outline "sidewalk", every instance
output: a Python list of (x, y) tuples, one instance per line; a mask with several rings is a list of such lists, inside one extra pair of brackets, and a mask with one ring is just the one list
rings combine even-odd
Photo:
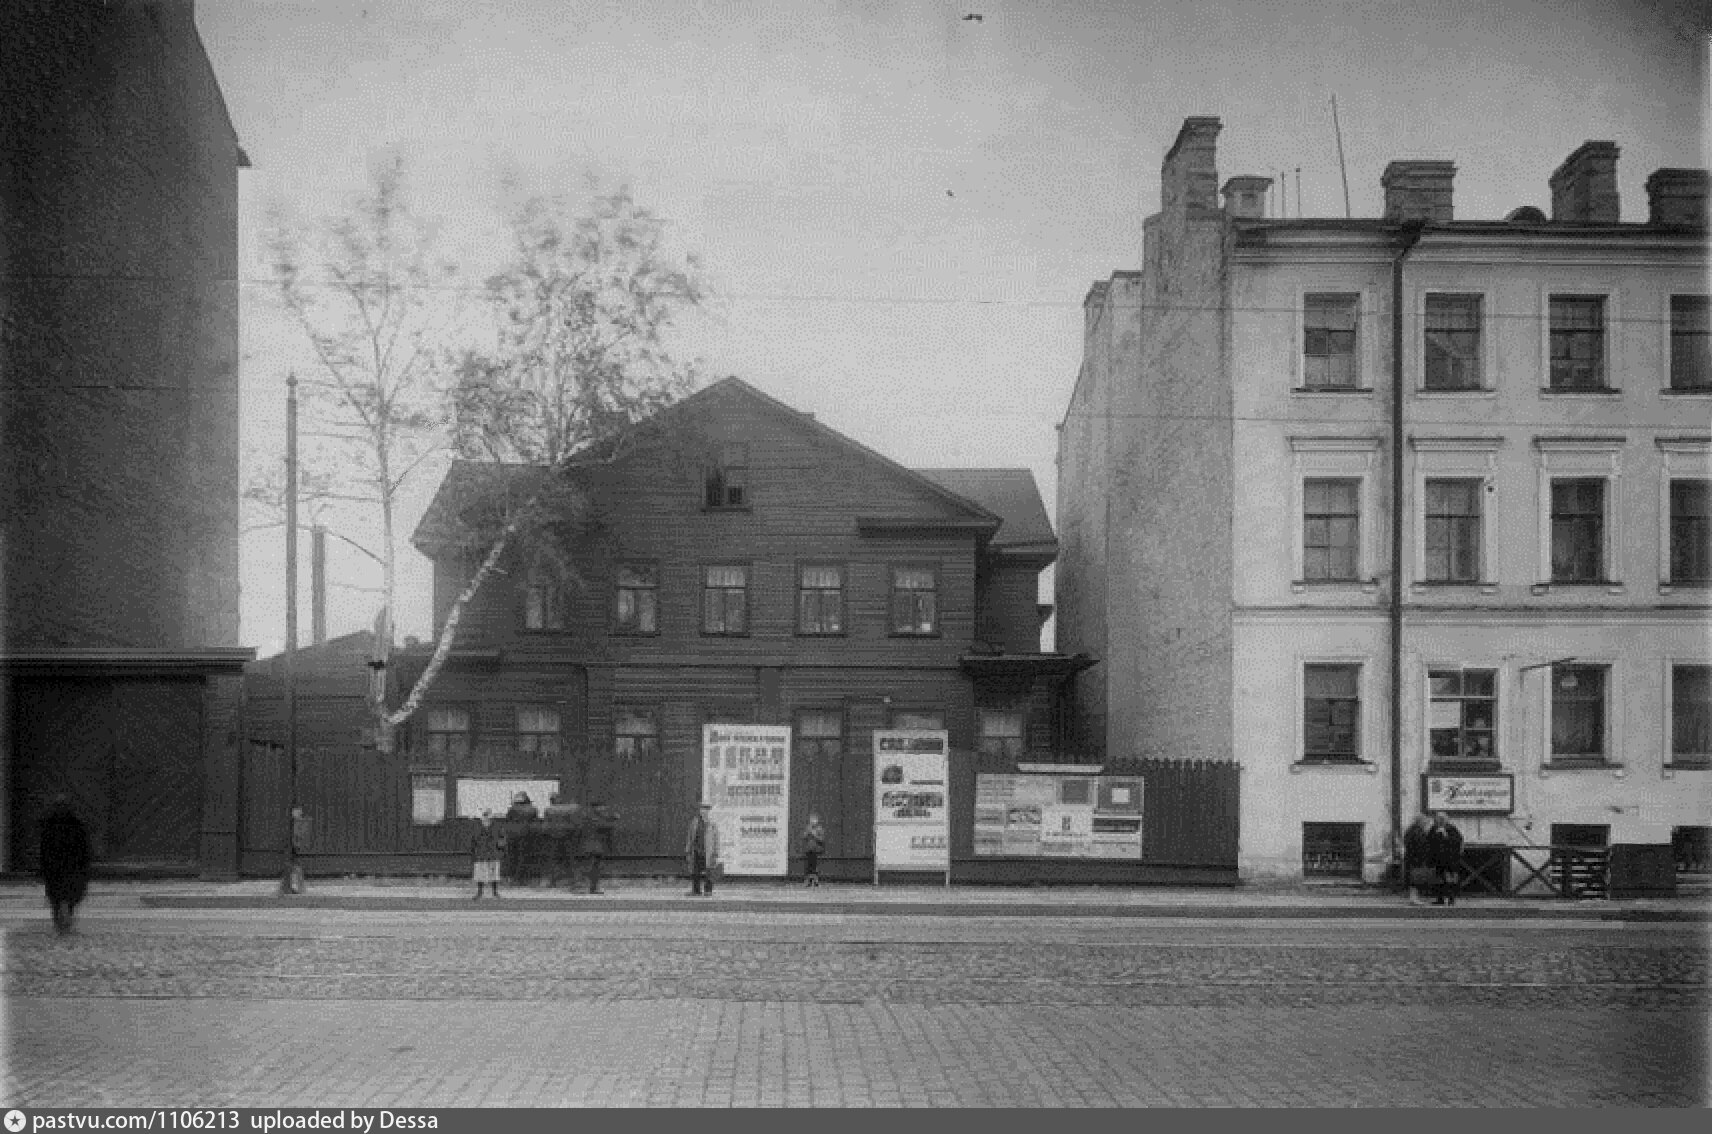
[[(281, 897), (275, 878), (206, 883), (198, 880), (95, 881), (85, 907), (221, 910), (305, 908), (369, 911), (478, 912), (508, 909), (535, 911), (669, 911), (716, 908), (726, 912), (793, 914), (1033, 917), (1473, 919), (1691, 922), (1712, 923), (1712, 900), (1704, 893), (1657, 899), (1571, 901), (1548, 898), (1465, 896), (1455, 907), (1410, 906), (1401, 895), (1378, 887), (1327, 884), (1259, 885), (1233, 887), (955, 886), (829, 883), (812, 890), (795, 883), (763, 879), (728, 879), (713, 898), (689, 896), (680, 878), (609, 878), (605, 894), (594, 895), (568, 888), (506, 886), (502, 900), (472, 901), (470, 883), (459, 878), (311, 878), (304, 895)], [(42, 902), (39, 883), (0, 882), (0, 912)]]

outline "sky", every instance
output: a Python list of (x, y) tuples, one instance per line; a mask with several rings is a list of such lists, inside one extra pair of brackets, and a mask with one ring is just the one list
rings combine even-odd
[[(630, 186), (639, 201), (667, 219), (671, 244), (704, 260), (714, 302), (683, 331), (682, 348), (910, 467), (1028, 467), (1054, 510), (1056, 433), (1081, 359), (1081, 302), (1091, 282), (1140, 265), (1142, 220), (1159, 206), (1158, 166), (1186, 116), (1220, 116), (1219, 175), (1289, 173), (1284, 215), (1344, 215), (1331, 101), (1336, 96), (1353, 216), (1378, 215), (1382, 167), (1399, 157), (1454, 160), (1458, 219), (1500, 218), (1523, 203), (1550, 209), (1549, 174), (1585, 139), (1617, 142), (1623, 220), (1645, 220), (1644, 178), (1657, 167), (1708, 166), (1708, 18), (1697, 0), (1377, 0), (1234, 2), (943, 0), (197, 0), (197, 22), (251, 166), (241, 175), (243, 440), (252, 467), (283, 454), (285, 371), (314, 368), (303, 342), (269, 297), (259, 238), (264, 212), (278, 204), (307, 219), (346, 211), (380, 161), (405, 160), (414, 210), (435, 223), (444, 251), (480, 275), (502, 250), (501, 183), (507, 176), (538, 192), (577, 191), (590, 177)], [(283, 533), (264, 527), (243, 536), (243, 641), (267, 655), (284, 645)], [(329, 632), (335, 636), (372, 624), (379, 571), (337, 541), (329, 547)], [(405, 543), (401, 546), (399, 633), (430, 633), (428, 562)], [(432, 465), (403, 499), (402, 531), (414, 527), (444, 467)], [(333, 519), (352, 538), (369, 539), (379, 520), (353, 512)]]

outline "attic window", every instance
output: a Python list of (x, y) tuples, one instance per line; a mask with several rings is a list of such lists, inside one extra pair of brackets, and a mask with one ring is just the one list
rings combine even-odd
[(741, 510), (749, 508), (749, 447), (744, 444), (733, 444), (720, 447), (716, 463), (708, 471), (705, 483), (705, 506), (709, 509)]

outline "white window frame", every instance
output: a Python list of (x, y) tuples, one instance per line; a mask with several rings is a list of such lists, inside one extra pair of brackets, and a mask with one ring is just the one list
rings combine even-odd
[(1575, 764), (1553, 763), (1552, 745), (1553, 721), (1553, 669), (1548, 667), (1543, 670), (1545, 680), (1539, 692), (1539, 719), (1545, 723), (1540, 736), (1539, 762), (1542, 772), (1612, 770), (1621, 773), (1624, 767), (1619, 746), (1622, 735), (1621, 708), (1625, 699), (1619, 694), (1622, 688), (1622, 668), (1617, 658), (1608, 655), (1586, 656), (1577, 655), (1572, 664), (1579, 667), (1602, 667), (1606, 670), (1605, 697), (1605, 762), (1600, 764)]
[[(1504, 438), (1458, 437), (1432, 438), (1411, 436), (1409, 443), (1415, 454), (1412, 482), (1413, 501), (1410, 510), (1413, 547), (1410, 563), (1412, 589), (1419, 591), (1438, 586), (1479, 587), (1482, 594), (1496, 591), (1495, 560), (1493, 549), (1493, 518), (1497, 503), (1497, 453), (1504, 443)], [(1472, 583), (1428, 579), (1426, 573), (1426, 482), (1430, 479), (1478, 479), (1483, 481), (1484, 491), (1481, 503), (1479, 579)]]
[(1475, 660), (1440, 658), (1428, 658), (1423, 661), (1419, 680), (1421, 715), (1419, 746), (1419, 766), (1424, 771), (1431, 767), (1431, 707), (1432, 701), (1431, 672), (1435, 670), (1481, 670), (1495, 672), (1494, 698), (1497, 723), (1493, 731), (1497, 765), (1501, 770), (1508, 766), (1505, 758), (1510, 748), (1508, 737), (1511, 727), (1508, 708), (1510, 672), (1500, 660)]
[[(1459, 286), (1449, 283), (1440, 285), (1416, 285), (1413, 307), (1413, 325), (1409, 332), (1409, 348), (1408, 359), (1413, 369), (1410, 379), (1410, 388), (1416, 397), (1434, 399), (1495, 397), (1498, 363), (1497, 340), (1498, 321), (1495, 311), (1495, 293), (1487, 287)], [(1440, 390), (1425, 388), (1425, 326), (1428, 295), (1477, 296), (1481, 299), (1481, 381), (1477, 388), (1465, 390)]]
[[(1367, 592), (1377, 591), (1376, 573), (1379, 547), (1378, 532), (1380, 511), (1377, 497), (1375, 469), (1381, 443), (1377, 439), (1352, 437), (1290, 437), (1289, 441), (1293, 455), (1291, 516), (1292, 520), (1292, 591), (1299, 593), (1311, 590), (1357, 589)], [(1305, 524), (1305, 480), (1320, 478), (1354, 479), (1358, 481), (1358, 523), (1359, 527), (1357, 579), (1352, 581), (1306, 581), (1305, 576), (1304, 528)]]
[[(1379, 713), (1375, 710), (1379, 703), (1373, 685), (1376, 666), (1372, 657), (1365, 655), (1315, 655), (1298, 655), (1294, 669), (1294, 703), (1292, 711), (1295, 727), (1294, 751), (1292, 771), (1311, 770), (1364, 770), (1370, 773), (1378, 772), (1378, 761), (1370, 754), (1379, 752), (1379, 741), (1375, 731)], [(1354, 665), (1358, 668), (1357, 690), (1359, 719), (1357, 736), (1359, 745), (1356, 762), (1306, 761), (1305, 678), (1306, 668), (1311, 665)]]
[[(1621, 461), (1625, 438), (1551, 438), (1537, 437), (1534, 441), (1537, 471), (1538, 552), (1534, 593), (1545, 593), (1553, 588), (1583, 588), (1603, 585), (1610, 594), (1624, 593), (1622, 551)], [(1597, 582), (1553, 582), (1551, 568), (1551, 532), (1552, 482), (1561, 479), (1601, 479), (1605, 480), (1602, 554), (1605, 579)]]
[[(1659, 481), (1658, 518), (1658, 591), (1662, 594), (1671, 594), (1677, 586), (1690, 586), (1678, 583), (1670, 576), (1670, 488), (1673, 480), (1712, 480), (1712, 439), (1701, 437), (1655, 438), (1655, 444), (1660, 452), (1661, 467)], [(1705, 590), (1705, 584), (1691, 586), (1696, 592)]]
[(1662, 697), (1663, 701), (1661, 763), (1665, 776), (1669, 778), (1675, 770), (1702, 770), (1699, 766), (1675, 765), (1674, 740), (1674, 669), (1685, 666), (1701, 666), (1712, 667), (1712, 657), (1692, 657), (1670, 656), (1662, 660)]
[[(1378, 342), (1379, 328), (1377, 295), (1370, 287), (1327, 283), (1315, 286), (1298, 286), (1293, 313), (1293, 351), (1291, 367), (1292, 393), (1309, 396), (1370, 395), (1374, 392), (1374, 380), (1379, 371)], [(1357, 299), (1356, 326), (1356, 385), (1348, 388), (1309, 388), (1305, 387), (1306, 301), (1309, 295), (1354, 295)]]
[[(1621, 392), (1619, 357), (1616, 329), (1621, 325), (1619, 291), (1608, 285), (1582, 286), (1572, 282), (1542, 287), (1539, 298), (1540, 352), (1540, 390), (1543, 395), (1553, 398), (1580, 398), (1608, 399)], [(1551, 387), (1550, 302), (1554, 295), (1570, 298), (1598, 298), (1603, 300), (1603, 388), (1595, 390), (1556, 389)]]

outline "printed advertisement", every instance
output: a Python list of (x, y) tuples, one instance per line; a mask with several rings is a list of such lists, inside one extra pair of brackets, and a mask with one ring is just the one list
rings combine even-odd
[(1513, 777), (1509, 774), (1485, 775), (1423, 775), (1423, 810), (1473, 814), (1511, 814), (1514, 809)]
[(1142, 857), (1143, 781), (1140, 777), (1034, 774), (979, 774), (977, 780), (973, 834), (975, 855), (993, 857), (1039, 857), (1138, 860)]
[(943, 730), (881, 730), (874, 733), (875, 783), (875, 870), (949, 870), (948, 733)]
[(790, 726), (722, 724), (708, 724), (704, 725), (702, 799), (712, 804), (712, 816), (719, 830), (721, 863), (727, 875), (784, 876), (788, 873), (789, 837), (789, 778), (791, 734)]

